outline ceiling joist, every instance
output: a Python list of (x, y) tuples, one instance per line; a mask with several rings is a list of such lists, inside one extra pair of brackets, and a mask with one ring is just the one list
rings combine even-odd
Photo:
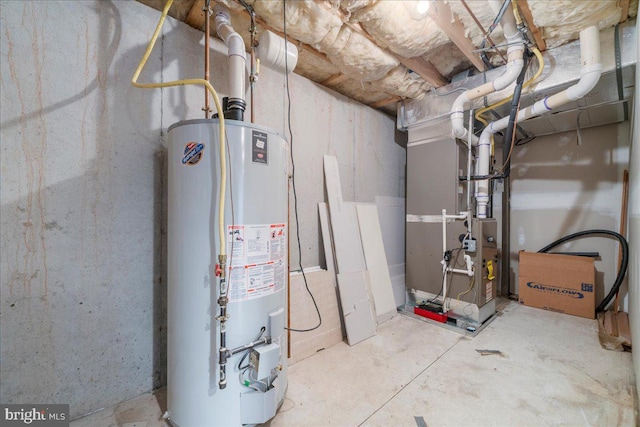
[(629, 16), (629, 11), (630, 1), (628, 0), (619, 0), (619, 5), (621, 9), (621, 14), (620, 23), (625, 22), (628, 20)]
[(383, 99), (374, 103), (368, 105), (370, 106), (370, 107), (375, 109), (383, 107), (396, 102), (400, 101), (402, 98), (397, 96), (394, 96), (389, 98)]
[(205, 0), (196, 0), (193, 4), (184, 22), (193, 27), (202, 30), (204, 23), (204, 14)]
[(399, 57), (401, 63), (424, 79), (435, 87), (439, 87), (447, 85), (449, 83), (430, 62), (422, 57), (404, 58)]
[(537, 46), (540, 51), (546, 51), (546, 43), (539, 28), (535, 26), (532, 14), (528, 4), (527, 0), (516, 0), (522, 18), (525, 22), (527, 27), (535, 42)]
[(409, 58), (405, 58), (394, 53), (379, 45), (373, 37), (364, 29), (358, 24), (347, 23), (347, 25), (352, 29), (365, 37), (377, 46), (396, 58), (399, 62), (419, 75), (424, 80), (433, 86), (440, 87), (448, 84), (449, 82), (430, 62), (421, 57)]
[(337, 85), (347, 80), (349, 77), (341, 73), (332, 76), (321, 82), (320, 84), (324, 86), (330, 86)]
[[(424, 91), (449, 84), (447, 77), (469, 67), (469, 60), (479, 71), (485, 68), (472, 40), (486, 39), (489, 46), (496, 46), (486, 30), (494, 18), (494, 13), (480, 5), (484, 0), (456, 0), (432, 0), (428, 12), (417, 22), (397, 18), (406, 12), (413, 16), (411, 10), (389, 6), (390, 2), (374, 1), (310, 0), (287, 2), (287, 14), (291, 13), (293, 18), (288, 21), (292, 34), (300, 35), (302, 42), (290, 36), (286, 39), (297, 46), (300, 54), (300, 74), (352, 98), (374, 107), (389, 110), (392, 103), (400, 99), (419, 99)], [(636, 15), (638, 0), (595, 0), (576, 2), (569, 11), (562, 2), (515, 0), (519, 14), (527, 28), (527, 36), (543, 51), (549, 46), (558, 46), (573, 40), (581, 27), (595, 24), (624, 22)], [(208, 0), (176, 0), (169, 15), (202, 32), (207, 14), (203, 10)], [(265, 17), (255, 17), (260, 31), (269, 30), (282, 37), (283, 33), (273, 28), (281, 28), (283, 0), (269, 0), (270, 4), (261, 9)], [(315, 41), (308, 45), (303, 42), (312, 40), (305, 36), (317, 26), (317, 31), (330, 31), (334, 37), (338, 31), (337, 44), (344, 42), (349, 29), (356, 35), (348, 49), (340, 49), (340, 45), (334, 45), (329, 56)], [(236, 26), (248, 27), (248, 11), (238, 6), (242, 0), (210, 0), (212, 8), (217, 1), (230, 7)], [(371, 73), (372, 65), (363, 63), (369, 57), (374, 61), (390, 64), (393, 74), (382, 77)], [(166, 0), (137, 0), (158, 10)], [(494, 48), (494, 52), (488, 52), (489, 60), (495, 64), (496, 55), (505, 56), (500, 50)], [(564, 22), (565, 16), (579, 16), (580, 20), (569, 25)], [(377, 79), (359, 85), (359, 76)], [(243, 31), (241, 35), (248, 46), (250, 36)], [(415, 75), (423, 80), (413, 81)], [(348, 69), (339, 64), (350, 64)], [(213, 27), (210, 36), (216, 36)], [(407, 74), (406, 68), (415, 73)], [(406, 46), (404, 40), (412, 40)]]
[(436, 24), (472, 63), (479, 71), (483, 71), (485, 67), (483, 62), (478, 54), (473, 52), (476, 48), (470, 38), (465, 35), (465, 29), (464, 25), (459, 18), (451, 9), (448, 2), (433, 2), (429, 8), (429, 15)]

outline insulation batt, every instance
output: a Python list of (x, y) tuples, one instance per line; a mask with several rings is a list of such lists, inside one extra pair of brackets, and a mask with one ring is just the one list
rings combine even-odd
[(341, 3), (341, 8), (349, 14), (376, 2), (378, 0), (343, 0), (339, 3)]
[(409, 76), (408, 69), (402, 65), (390, 71), (388, 74), (378, 81), (374, 82), (373, 86), (389, 94), (399, 96), (406, 98), (419, 99), (432, 87), (421, 79), (414, 79)]
[(389, 97), (390, 96), (381, 92), (376, 92), (374, 84), (350, 79), (349, 79), (335, 86), (336, 90), (342, 93), (353, 93), (352, 98), (365, 104), (371, 104)]
[(445, 76), (457, 74), (457, 73), (473, 67), (471, 63), (457, 47), (452, 42), (439, 47), (423, 56), (433, 64), (440, 73)]
[[(365, 81), (372, 81), (382, 78), (392, 69), (398, 66), (399, 61), (363, 36), (354, 32), (344, 24), (337, 11), (327, 8), (320, 3), (309, 0), (302, 0), (286, 3), (287, 32), (290, 36), (315, 47), (320, 51), (327, 54), (331, 62), (339, 68), (345, 75)], [(261, 16), (267, 23), (278, 30), (282, 30), (283, 2), (271, 1), (257, 1), (253, 4), (257, 14)]]
[[(308, 0), (300, 0), (286, 3), (287, 33), (290, 36), (304, 43), (312, 45), (318, 45), (332, 29), (340, 28), (343, 24), (342, 19), (336, 14), (327, 9), (317, 2)], [(279, 31), (283, 31), (283, 2), (279, 1), (256, 1), (253, 6), (257, 14), (261, 17), (271, 26)]]
[[(417, 99), (432, 87), (420, 79), (413, 78), (393, 54), (409, 58), (420, 56), (431, 62), (445, 78), (472, 67), (469, 61), (427, 15), (419, 16), (416, 9), (417, 1), (365, 0), (330, 0), (326, 2), (307, 0), (290, 0), (286, 2), (287, 32), (290, 36), (326, 54), (328, 61), (311, 54), (300, 53), (298, 73), (318, 82), (341, 72), (351, 78), (334, 88), (344, 94), (368, 103), (394, 96)], [(602, 29), (615, 25), (621, 19), (621, 8), (617, 0), (528, 0), (535, 23), (545, 38), (548, 49), (577, 39), (580, 30), (595, 23)], [(248, 0), (261, 18), (276, 30), (282, 31), (283, 0)], [(484, 35), (459, 0), (451, 0), (446, 3), (463, 24), (465, 35), (479, 48)], [(494, 15), (486, 0), (468, 0), (467, 4), (486, 30), (493, 21)], [(499, 25), (490, 36), (498, 46), (506, 43)], [(372, 42), (351, 28), (353, 24), (361, 25), (377, 43)], [(638, 0), (629, 0), (629, 15), (633, 17), (637, 15)], [(498, 66), (503, 65), (500, 57), (490, 52), (491, 62)], [(222, 0), (235, 10), (242, 9), (235, 0)], [(238, 26), (244, 28), (246, 19), (240, 21), (236, 19)], [(365, 89), (373, 93), (362, 94)]]
[(350, 79), (337, 86), (336, 89), (342, 92), (344, 90), (355, 94), (353, 98), (366, 103), (373, 103), (382, 99), (386, 99), (391, 95), (406, 98), (414, 98), (418, 99), (423, 97), (425, 93), (432, 87), (420, 79), (413, 79), (408, 76), (408, 71), (403, 65), (394, 69), (381, 79), (373, 82), (365, 82), (358, 80)]
[(309, 53), (302, 48), (299, 52), (299, 59), (295, 71), (295, 73), (303, 76), (317, 82), (326, 80), (328, 78), (339, 73), (339, 69), (334, 65), (328, 61), (321, 58), (316, 55)]
[[(548, 48), (556, 47), (579, 38), (579, 31), (592, 25), (598, 25), (600, 30), (616, 25), (620, 20), (622, 10), (617, 1), (613, 0), (587, 1), (575, 1), (565, 0), (550, 2), (546, 0), (529, 0), (529, 4), (536, 26), (541, 28)], [(630, 13), (633, 17), (637, 12), (637, 1), (631, 1)]]
[[(460, 1), (451, 1), (449, 4), (453, 13), (457, 14), (464, 26), (466, 35), (470, 38), (474, 46), (481, 46), (484, 36), (473, 19), (466, 10)], [(488, 30), (493, 21), (495, 16), (488, 2), (475, 0), (467, 0), (467, 4), (477, 18), (481, 23), (484, 29)], [(491, 38), (497, 44), (507, 43), (503, 35), (502, 27), (498, 25), (491, 34)], [(554, 2), (546, 1), (550, 4)]]
[(347, 76), (365, 81), (373, 81), (378, 80), (385, 76), (388, 72), (399, 65), (399, 61), (390, 54), (384, 51), (362, 35), (351, 30), (349, 27), (343, 26), (337, 39), (346, 41), (341, 50), (337, 52), (328, 53), (330, 60)]
[(432, 49), (449, 42), (448, 38), (435, 24), (431, 19), (425, 16), (418, 16), (415, 7), (416, 1), (379, 1), (352, 13), (350, 20), (361, 24), (381, 45), (386, 46), (392, 51), (404, 57), (410, 58), (420, 56)]

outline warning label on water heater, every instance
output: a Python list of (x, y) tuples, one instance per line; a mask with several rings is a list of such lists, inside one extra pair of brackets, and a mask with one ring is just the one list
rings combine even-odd
[(275, 293), (284, 288), (286, 281), (286, 264), (287, 240), (286, 224), (247, 224), (241, 225), (227, 226), (227, 248), (229, 255), (229, 268), (228, 272), (229, 290), (230, 301), (241, 301), (261, 297)]

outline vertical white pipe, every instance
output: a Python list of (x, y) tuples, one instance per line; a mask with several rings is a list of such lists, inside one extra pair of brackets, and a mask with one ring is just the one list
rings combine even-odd
[(443, 286), (442, 284), (443, 292), (443, 312), (446, 312), (446, 305), (447, 285), (446, 287), (447, 281), (447, 263), (444, 258), (444, 255), (446, 251), (446, 221), (447, 223), (446, 209), (442, 209), (442, 238), (443, 250), (442, 248), (443, 258), (442, 262), (443, 266)]
[(235, 31), (231, 25), (230, 17), (228, 9), (223, 5), (218, 3), (214, 9), (215, 17), (216, 31), (219, 36), (224, 42), (228, 49), (229, 65), (229, 99), (245, 101), (245, 87), (246, 59), (245, 46), (242, 37)]
[[(587, 95), (596, 86), (602, 71), (602, 65), (600, 59), (600, 46), (599, 31), (595, 25), (580, 32), (581, 58), (582, 69), (580, 78), (578, 82), (565, 90), (537, 102), (531, 106), (519, 111), (517, 117), (518, 123), (552, 110), (569, 102), (577, 100)], [(506, 128), (509, 122), (509, 117), (503, 117), (502, 119), (492, 122), (484, 129), (479, 139), (479, 175), (487, 175), (489, 170), (490, 154), (490, 140), (492, 135)], [(489, 198), (489, 180), (483, 180), (478, 183), (478, 189), (476, 195), (478, 218), (486, 218), (486, 210)]]
[[(523, 59), (524, 45), (524, 41), (521, 34), (517, 29), (515, 19), (512, 8), (508, 7), (501, 21), (504, 33), (508, 43), (508, 51), (507, 49), (508, 60), (505, 72), (493, 81), (484, 84), (478, 87), (463, 92), (453, 103), (450, 115), (452, 126), (452, 134), (456, 138), (465, 140), (474, 145), (478, 144), (478, 138), (465, 129), (463, 115), (464, 111), (470, 102), (494, 92), (504, 89), (514, 82), (519, 74), (524, 64)], [(489, 3), (496, 15), (504, 2), (499, 0), (490, 0)]]

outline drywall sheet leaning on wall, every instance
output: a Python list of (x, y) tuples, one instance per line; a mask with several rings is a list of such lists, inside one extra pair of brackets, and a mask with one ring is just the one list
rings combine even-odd
[(374, 204), (358, 204), (356, 207), (362, 243), (367, 269), (370, 275), (370, 287), (373, 300), (377, 323), (380, 324), (390, 319), (397, 313), (395, 300), (391, 285), (391, 281), (387, 263), (376, 205)]
[(318, 207), (319, 209), (319, 217), (320, 221), (322, 238), (327, 270), (335, 274), (336, 271), (335, 266), (335, 258), (329, 221), (329, 212), (327, 203), (319, 203)]
[(348, 345), (354, 345), (361, 341), (374, 335), (376, 326), (372, 312), (367, 283), (369, 279), (367, 271), (359, 271), (358, 272), (342, 273), (337, 275), (337, 279)]
[(389, 270), (395, 302), (397, 307), (402, 306), (406, 303), (405, 274), (405, 199), (397, 197), (375, 196), (385, 253)]
[[(306, 272), (307, 283), (316, 300), (322, 316), (322, 325), (313, 331), (303, 333), (291, 331), (291, 362), (294, 363), (310, 356), (322, 349), (329, 348), (343, 340), (343, 332), (338, 305), (338, 298), (334, 272), (325, 270)], [(291, 328), (298, 329), (305, 329), (315, 326), (318, 320), (315, 308), (309, 294), (306, 290), (302, 273), (297, 272), (290, 275), (290, 282)]]
[(336, 261), (336, 272), (341, 273), (361, 272), (365, 270), (365, 263), (358, 226), (355, 208), (353, 203), (348, 203), (343, 200), (339, 173), (337, 159), (333, 156), (324, 155), (324, 166), (325, 178), (334, 246)]

